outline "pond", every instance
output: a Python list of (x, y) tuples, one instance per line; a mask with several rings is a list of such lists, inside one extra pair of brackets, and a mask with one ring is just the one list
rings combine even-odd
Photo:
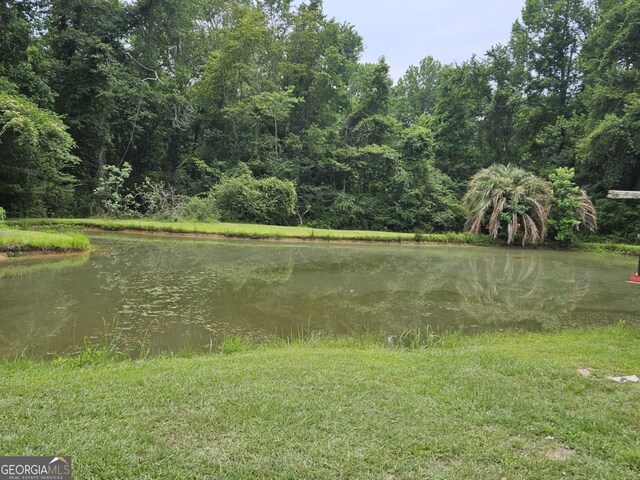
[(266, 242), (199, 239), (148, 235), (92, 234), (93, 253), (65, 258), (8, 260), (0, 263), (0, 357), (72, 354), (88, 343), (110, 342), (123, 352), (203, 351), (216, 347), (225, 335), (236, 335), (255, 341), (280, 338), (303, 338), (312, 335), (354, 335), (369, 334), (393, 341), (407, 332), (458, 331), (468, 333), (492, 330), (537, 330), (567, 326), (605, 325), (624, 321), (637, 324), (640, 307), (640, 287), (623, 282), (635, 267), (635, 260), (619, 256), (511, 248), (454, 247), (450, 246)]

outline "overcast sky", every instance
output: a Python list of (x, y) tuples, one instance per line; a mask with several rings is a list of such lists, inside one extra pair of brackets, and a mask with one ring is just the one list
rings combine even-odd
[(396, 79), (402, 76), (409, 65), (417, 65), (422, 58), (430, 55), (444, 63), (461, 62), (469, 59), (475, 53), (482, 55), (493, 45), (508, 41), (513, 22), (518, 19), (525, 0), (324, 0), (324, 10), (328, 17), (335, 17), (338, 21), (352, 24), (363, 38), (366, 46), (363, 61), (374, 62), (384, 55), (391, 67), (391, 75)]

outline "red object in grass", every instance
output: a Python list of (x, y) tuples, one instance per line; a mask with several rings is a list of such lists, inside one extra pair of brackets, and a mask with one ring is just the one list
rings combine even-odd
[(629, 278), (629, 283), (635, 283), (640, 284), (640, 275), (631, 275)]

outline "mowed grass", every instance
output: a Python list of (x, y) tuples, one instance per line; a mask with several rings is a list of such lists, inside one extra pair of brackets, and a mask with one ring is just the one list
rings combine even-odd
[(89, 239), (84, 235), (77, 233), (54, 233), (9, 229), (0, 229), (0, 251), (27, 251), (32, 250), (55, 251), (81, 251), (89, 249), (90, 245)]
[(51, 225), (74, 227), (78, 226), (96, 228), (115, 231), (122, 230), (135, 230), (151, 232), (185, 233), (218, 235), (237, 238), (274, 239), (301, 239), (365, 241), (382, 242), (426, 242), (472, 244), (482, 245), (487, 244), (486, 238), (481, 236), (468, 233), (445, 233), (439, 234), (403, 233), (376, 231), (338, 230), (320, 229), (305, 227), (276, 226), (232, 223), (178, 222), (147, 220), (86, 219), (25, 219), (14, 222), (22, 226)]
[[(554, 334), (488, 335), (470, 338), (450, 337), (434, 347), (409, 350), (376, 347), (372, 345), (316, 342), (186, 358), (159, 358), (134, 361), (87, 361), (86, 357), (48, 362), (17, 361), (0, 364), (0, 455), (73, 455), (74, 478), (252, 479), (256, 478), (389, 479), (462, 479), (587, 478), (610, 479), (638, 478), (640, 467), (640, 385), (618, 385), (606, 379), (606, 375), (640, 373), (639, 331), (625, 326), (592, 330), (572, 330)], [(591, 368), (588, 379), (579, 374), (578, 368)]]

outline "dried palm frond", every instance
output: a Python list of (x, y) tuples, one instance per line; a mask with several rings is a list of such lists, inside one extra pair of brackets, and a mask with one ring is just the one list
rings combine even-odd
[(506, 202), (506, 198), (503, 197), (498, 200), (493, 209), (493, 212), (490, 218), (489, 225), (489, 230), (491, 238), (495, 240), (497, 238), (500, 226), (500, 217), (504, 209)]
[(524, 246), (528, 244), (536, 244), (541, 238), (541, 234), (537, 224), (531, 216), (527, 214), (522, 214), (523, 228), (523, 236), (522, 245)]
[(597, 216), (595, 208), (588, 196), (585, 190), (581, 189), (579, 202), (575, 209), (575, 213), (580, 222), (579, 228), (585, 228), (594, 233), (598, 229), (597, 222)]

